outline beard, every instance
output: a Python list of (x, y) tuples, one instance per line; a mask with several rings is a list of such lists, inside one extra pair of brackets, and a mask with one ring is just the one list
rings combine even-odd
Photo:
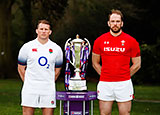
[(115, 27), (111, 28), (110, 28), (113, 33), (117, 33), (120, 32), (121, 28), (116, 27), (116, 29), (113, 28)]

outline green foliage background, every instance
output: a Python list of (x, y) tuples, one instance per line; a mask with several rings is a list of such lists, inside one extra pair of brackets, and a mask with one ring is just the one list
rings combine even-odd
[[(108, 14), (111, 9), (119, 9), (123, 12), (124, 16), (124, 25), (123, 30), (127, 33), (136, 38), (139, 43), (140, 43), (142, 59), (142, 65), (141, 69), (132, 79), (135, 84), (158, 84), (159, 86), (160, 80), (159, 74), (160, 66), (160, 51), (159, 53), (160, 45), (160, 17), (158, 17), (159, 11), (158, 0), (120, 0), (58, 0), (1, 0), (0, 3), (0, 54), (0, 78), (8, 78), (12, 76), (12, 74), (17, 74), (17, 57), (20, 47), (26, 42), (36, 38), (35, 30), (36, 28), (36, 24), (39, 19), (46, 19), (50, 21), (52, 25), (53, 34), (51, 35), (51, 39), (61, 46), (62, 49), (64, 49), (64, 44), (68, 38), (75, 38), (76, 34), (80, 34), (80, 38), (87, 38), (93, 47), (94, 40), (99, 36), (109, 30), (107, 26)], [(87, 73), (87, 79), (99, 79), (99, 77), (92, 67), (91, 60), (91, 55), (90, 58)], [(65, 71), (62, 70), (62, 76)]]

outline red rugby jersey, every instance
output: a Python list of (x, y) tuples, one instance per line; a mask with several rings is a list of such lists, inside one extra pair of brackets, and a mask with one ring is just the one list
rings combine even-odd
[(136, 39), (127, 34), (123, 32), (118, 36), (116, 37), (112, 36), (109, 32), (102, 35), (96, 39), (93, 46), (93, 50), (92, 52), (100, 55), (101, 57), (102, 62), (102, 66), (100, 78), (100, 81), (107, 81), (111, 82), (118, 81), (122, 81), (129, 80), (130, 78), (130, 58), (132, 57), (136, 57), (140, 56), (140, 51), (139, 44), (136, 40)]

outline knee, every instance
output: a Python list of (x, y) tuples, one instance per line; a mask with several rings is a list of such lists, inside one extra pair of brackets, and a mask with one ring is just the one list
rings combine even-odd
[(100, 115), (111, 115), (111, 111), (101, 111), (100, 109)]
[(100, 115), (111, 115), (111, 113), (100, 113)]
[(128, 110), (124, 110), (124, 112), (122, 109), (120, 112), (119, 110), (119, 115), (130, 115), (130, 112), (132, 111)]

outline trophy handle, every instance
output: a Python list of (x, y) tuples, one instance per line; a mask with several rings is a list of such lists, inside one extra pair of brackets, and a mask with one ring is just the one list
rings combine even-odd
[[(70, 50), (73, 50), (72, 46), (73, 45), (68, 42), (72, 39), (70, 38), (66, 41), (64, 50), (66, 50), (66, 49), (69, 43), (69, 47), (72, 49)], [(74, 59), (72, 63), (70, 60), (70, 62), (74, 67)], [(66, 57), (66, 52), (65, 55)]]
[(89, 45), (89, 55), (91, 51), (91, 46), (89, 41), (85, 38), (84, 38), (87, 42)]
[[(91, 51), (91, 46), (89, 41), (85, 38), (84, 39), (86, 43), (84, 43), (86, 44), (82, 43), (83, 48), (82, 46), (82, 54), (81, 54), (83, 57), (83, 53), (85, 46), (88, 46), (89, 51), (88, 54), (89, 55)], [(85, 64), (82, 62), (81, 65), (81, 67)], [(87, 58), (88, 60), (88, 57)]]
[[(70, 38), (66, 41), (64, 50), (66, 50), (67, 45), (68, 47), (68, 42), (72, 39)], [(65, 55), (66, 55), (66, 54), (65, 53)]]

